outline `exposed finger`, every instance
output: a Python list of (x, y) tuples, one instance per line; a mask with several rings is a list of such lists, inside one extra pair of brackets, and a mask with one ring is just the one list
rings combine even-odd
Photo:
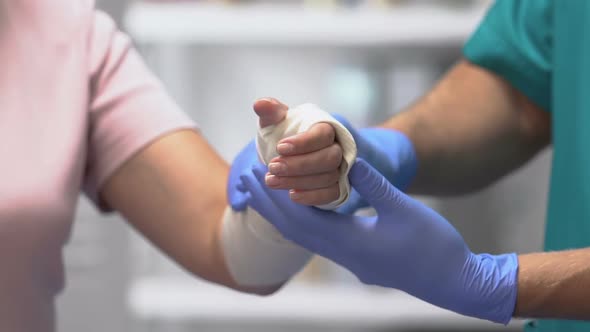
[(305, 176), (325, 173), (337, 170), (342, 162), (343, 151), (341, 147), (337, 144), (333, 144), (324, 149), (301, 155), (297, 155), (285, 157), (279, 157), (272, 159), (268, 166), (269, 172), (274, 175), (287, 176)]
[(289, 198), (290, 194), (288, 191), (271, 189), (264, 185), (265, 177), (265, 170), (260, 167), (254, 167), (253, 172), (258, 181), (261, 185), (262, 189), (266, 192), (268, 197), (276, 207), (282, 210), (287, 219), (297, 220), (299, 226), (314, 227), (319, 226), (315, 223), (310, 223), (309, 220), (315, 218), (320, 218), (325, 214), (330, 213), (328, 212), (303, 206), (294, 202)]
[(290, 190), (289, 193), (290, 198), (295, 202), (300, 204), (317, 206), (318, 205), (323, 205), (331, 203), (335, 201), (339, 198), (340, 193), (338, 184), (334, 184), (334, 185), (324, 188), (312, 190)]
[(259, 124), (261, 128), (277, 124), (283, 120), (286, 116), (288, 108), (288, 106), (273, 98), (261, 98), (256, 100), (253, 106), (254, 111), (259, 117)]
[(267, 173), (265, 180), (266, 185), (273, 189), (285, 189), (308, 190), (319, 189), (331, 186), (337, 183), (339, 179), (340, 173), (338, 170), (334, 170), (335, 171), (315, 175), (292, 177), (283, 177), (274, 175)]
[(381, 174), (362, 159), (357, 159), (349, 174), (349, 179), (352, 186), (360, 195), (364, 199), (379, 212), (381, 211), (388, 210), (400, 202), (399, 197), (400, 192), (391, 184)]
[(280, 141), (277, 146), (277, 152), (283, 156), (289, 156), (308, 153), (320, 150), (334, 144), (336, 135), (334, 128), (329, 123), (317, 123), (308, 130), (302, 133), (285, 138)]

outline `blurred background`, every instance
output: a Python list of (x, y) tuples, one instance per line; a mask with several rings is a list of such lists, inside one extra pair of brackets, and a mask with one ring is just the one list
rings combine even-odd
[[(358, 126), (374, 125), (401, 110), (430, 88), (460, 56), (461, 47), (481, 19), (491, 1), (473, 0), (429, 1), (425, 0), (387, 1), (370, 0), (212, 1), (144, 1), (98, 0), (98, 6), (111, 14), (131, 37), (151, 68), (163, 81), (174, 98), (201, 126), (203, 134), (228, 162), (255, 135), (256, 119), (250, 105), (256, 97), (273, 96), (290, 105), (313, 102), (328, 111), (342, 114)], [(316, 259), (279, 294), (266, 298), (243, 295), (193, 278), (168, 260), (127, 227), (119, 216), (100, 216), (82, 197), (72, 238), (66, 250), (69, 287), (59, 300), (59, 331), (301, 331), (518, 331), (522, 323), (517, 321), (506, 327), (466, 318), (433, 307), (399, 292), (363, 286), (348, 273), (324, 260)], [(541, 249), (551, 151), (546, 151), (525, 167), (487, 190), (468, 196), (442, 200), (419, 197), (454, 223), (474, 251), (498, 253), (508, 251), (528, 252)]]

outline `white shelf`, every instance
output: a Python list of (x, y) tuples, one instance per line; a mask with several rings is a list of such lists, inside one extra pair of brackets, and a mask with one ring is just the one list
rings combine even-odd
[(217, 45), (323, 46), (373, 47), (450, 45), (455, 46), (461, 43), (471, 34), (485, 12), (485, 8), (476, 7), (460, 10), (453, 10), (435, 6), (413, 5), (386, 10), (333, 10), (305, 9), (300, 7), (248, 5), (240, 6), (225, 6), (187, 2), (179, 3), (147, 3), (139, 2), (132, 5), (125, 19), (126, 28), (136, 41), (143, 44), (158, 43), (175, 43)]
[[(461, 316), (428, 304), (400, 292), (341, 285), (327, 286), (312, 286), (300, 283), (292, 283), (274, 295), (267, 297), (254, 296), (240, 293), (199, 281), (175, 277), (153, 277), (136, 281), (131, 288), (128, 298), (131, 309), (138, 318), (151, 321), (172, 322), (222, 322), (226, 323), (263, 322), (282, 322), (352, 326), (375, 327), (415, 326), (424, 327), (431, 326), (465, 328), (483, 328), (493, 326), (489, 322)], [(514, 321), (515, 326), (523, 323)]]

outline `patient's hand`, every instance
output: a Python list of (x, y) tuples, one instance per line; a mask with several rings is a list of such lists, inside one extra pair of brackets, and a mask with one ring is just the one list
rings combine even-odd
[[(286, 138), (280, 141), (277, 147), (278, 156), (270, 161), (269, 166), (270, 173), (266, 176), (266, 184), (273, 189), (285, 189), (290, 190), (290, 196), (293, 201), (308, 205), (322, 205), (330, 203), (338, 199), (340, 194), (338, 185), (339, 173), (339, 167), (342, 162), (342, 149), (335, 141), (336, 134), (332, 126), (325, 123), (320, 123), (313, 126), (306, 132)], [(245, 171), (250, 171), (252, 166), (259, 163), (255, 145), (253, 140), (242, 150), (234, 160), (231, 167), (228, 183), (228, 200), (233, 209), (241, 211), (247, 207), (247, 195), (240, 191), (240, 175)], [(260, 118), (260, 126), (264, 127), (276, 124), (283, 120), (288, 111), (288, 107), (277, 100), (272, 98), (264, 98), (256, 101), (253, 109)]]
[[(321, 205), (330, 203), (338, 199), (339, 193), (338, 181), (339, 177), (339, 167), (342, 161), (342, 149), (335, 141), (335, 131), (331, 125), (324, 123), (318, 123), (306, 132), (282, 139), (277, 146), (278, 157), (272, 159), (268, 166), (269, 172), (266, 176), (266, 184), (272, 189), (288, 189), (292, 200), (299, 203), (309, 205)], [(283, 120), (289, 107), (272, 98), (265, 98), (255, 101), (254, 110), (260, 118), (260, 126), (264, 127), (276, 124)]]

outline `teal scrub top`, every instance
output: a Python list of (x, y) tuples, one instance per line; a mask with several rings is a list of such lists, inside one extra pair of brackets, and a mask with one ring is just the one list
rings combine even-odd
[[(590, 0), (497, 0), (478, 29), (464, 47), (464, 56), (471, 62), (498, 74), (552, 115), (552, 140), (554, 151), (553, 156), (545, 240), (545, 250), (550, 251), (586, 247), (590, 247)], [(563, 332), (590, 331), (590, 322), (547, 320), (537, 320), (526, 325), (526, 331), (550, 331)]]

